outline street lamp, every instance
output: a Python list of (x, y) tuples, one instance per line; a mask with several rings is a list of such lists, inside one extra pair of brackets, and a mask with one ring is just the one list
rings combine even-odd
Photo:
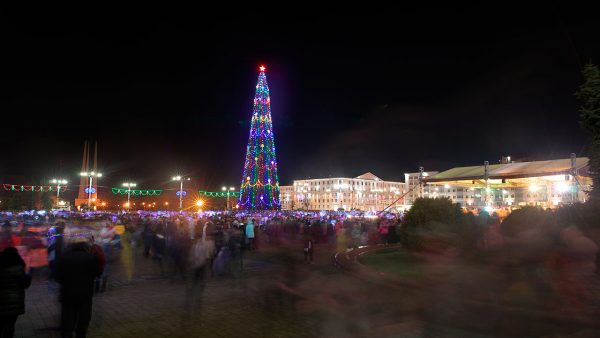
[(64, 185), (65, 185), (68, 183), (67, 180), (63, 179), (52, 179), (50, 183), (57, 184), (57, 205), (60, 205), (59, 200), (59, 199), (61, 184)]
[(235, 190), (235, 188), (233, 187), (229, 187), (229, 191), (224, 185), (222, 188), (222, 191), (227, 191), (227, 210), (229, 210), (229, 199), (231, 192)]
[(127, 193), (127, 198), (128, 196), (127, 203), (127, 211), (129, 211), (130, 201), (131, 188), (134, 187), (136, 187), (136, 183), (135, 183), (126, 182), (122, 184), (123, 186), (128, 188)]
[(93, 183), (93, 179), (94, 177), (98, 178), (103, 176), (101, 175), (103, 174), (92, 171), (93, 172), (81, 172), (80, 175), (85, 177), (85, 176), (89, 177), (88, 196), (88, 209), (91, 209), (92, 199), (93, 190), (92, 183)]
[(179, 209), (180, 213), (181, 213), (183, 209), (182, 207), (183, 189), (183, 182), (187, 180), (188, 181), (190, 181), (190, 178), (184, 178), (181, 176), (176, 176), (172, 177), (173, 182), (174, 181), (179, 181), (180, 183), (179, 198), (180, 202), (179, 205)]

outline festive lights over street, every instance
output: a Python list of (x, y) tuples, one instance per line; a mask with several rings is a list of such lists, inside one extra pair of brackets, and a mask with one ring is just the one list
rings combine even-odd
[[(328, 185), (324, 186), (317, 185), (314, 192), (300, 190), (296, 185), (281, 187), (279, 181), (271, 105), (271, 95), (266, 76), (266, 66), (260, 65), (253, 103), (252, 113), (249, 117), (250, 126), (240, 187), (222, 185), (220, 191), (197, 190), (199, 195), (184, 190), (184, 182), (191, 182), (191, 177), (181, 175), (171, 176), (171, 182), (179, 182), (177, 189), (165, 189), (177, 192), (166, 195), (179, 198), (179, 212), (184, 210), (183, 199), (189, 197), (186, 208), (203, 207), (210, 201), (196, 198), (225, 198), (226, 211), (233, 207), (244, 210), (278, 210), (282, 207), (280, 198), (284, 198), (285, 208), (290, 208), (290, 204), (315, 200), (315, 207), (323, 207), (330, 204), (335, 209), (346, 209), (346, 201), (352, 208), (354, 191), (359, 202), (363, 199), (378, 199), (378, 193), (386, 193), (396, 199), (402, 198), (402, 191), (400, 187), (388, 188), (378, 186), (379, 182), (366, 182), (372, 185), (366, 194), (364, 185), (351, 185), (347, 182), (334, 182), (330, 178)], [(470, 179), (471, 185), (462, 176), (451, 179), (424, 172), (421, 167), (418, 182), (426, 181), (429, 186), (419, 188), (416, 195), (430, 197), (448, 197), (454, 200), (460, 200), (470, 206), (482, 202), (482, 206), (501, 205), (505, 202), (509, 205), (527, 203), (544, 200), (544, 205), (564, 203), (565, 196), (571, 194), (570, 202), (578, 200), (577, 168), (584, 167), (583, 158), (577, 158), (572, 154), (569, 167), (567, 159), (555, 160), (557, 168), (571, 168), (555, 173), (556, 179), (551, 179), (547, 172), (542, 172), (510, 185), (495, 177), (504, 173), (485, 160), (481, 169), (483, 176), (477, 179), (479, 185), (475, 191), (476, 180)], [(100, 186), (95, 181), (103, 175), (96, 171), (87, 171), (88, 166), (84, 164), (80, 175), (90, 180), (81, 179), (77, 205), (85, 204), (86, 193), (88, 210), (92, 208), (92, 200), (105, 207), (107, 202), (95, 201), (97, 190)], [(144, 197), (155, 197), (162, 194), (163, 189), (136, 189), (137, 183), (125, 182), (120, 187), (110, 188), (114, 195), (127, 195), (127, 201), (122, 204), (128, 211), (131, 207), (131, 196)], [(4, 184), (3, 188), (7, 191), (35, 192), (52, 191), (56, 189), (56, 203), (60, 204), (60, 194), (66, 189), (67, 179), (55, 178), (50, 181), (52, 186), (31, 186)], [(502, 164), (510, 165), (512, 161), (510, 157), (503, 157)], [(156, 202), (149, 203), (143, 202), (142, 206), (152, 208), (156, 206)], [(168, 207), (169, 202), (162, 200), (158, 206)], [(411, 181), (407, 178), (406, 185), (414, 184), (415, 180)], [(238, 201), (232, 205), (230, 201), (232, 196)], [(523, 192), (515, 193), (515, 189), (520, 188)], [(409, 198), (416, 199), (413, 192)], [(320, 187), (325, 195), (321, 196)], [(285, 189), (285, 193), (281, 193), (281, 188)], [(369, 177), (362, 179), (369, 181)], [(505, 169), (510, 171), (512, 167)]]
[[(241, 185), (239, 189), (233, 186), (222, 186), (220, 192), (213, 192), (200, 190), (199, 194), (208, 197), (219, 197), (226, 198), (226, 209), (231, 209), (230, 197), (237, 198), (236, 208), (248, 210), (277, 210), (281, 208), (279, 198), (280, 191), (272, 120), (270, 104), (271, 99), (266, 77), (266, 69), (265, 65), (260, 65), (253, 106), (253, 112), (250, 117), (251, 123)], [(102, 187), (97, 184), (102, 173), (96, 171), (96, 163), (94, 159), (93, 171), (88, 171), (89, 165), (89, 153), (86, 140), (86, 147), (84, 151), (84, 163), (82, 167), (80, 189), (76, 204), (79, 208), (87, 196), (87, 207), (89, 211), (94, 206), (106, 206), (106, 202), (97, 201), (97, 190)], [(131, 207), (131, 196), (159, 196), (164, 191), (160, 189), (135, 189), (138, 184), (131, 182), (123, 182), (120, 187), (112, 187), (111, 192), (116, 195), (127, 195), (127, 202), (122, 204), (128, 211)], [(174, 182), (179, 182), (177, 194), (179, 201), (179, 211), (183, 212), (183, 198), (188, 194), (184, 190), (184, 183), (192, 178), (177, 174), (170, 179)], [(47, 189), (42, 186), (18, 186), (5, 184), (3, 189), (13, 191), (43, 191)], [(65, 191), (67, 180), (55, 178), (50, 182), (56, 186), (58, 205), (61, 191)], [(206, 202), (197, 199), (196, 206), (201, 207)], [(47, 190), (52, 191), (52, 185)], [(166, 207), (168, 202), (163, 202)]]

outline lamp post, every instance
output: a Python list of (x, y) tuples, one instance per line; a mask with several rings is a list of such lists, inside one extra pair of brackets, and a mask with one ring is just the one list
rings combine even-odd
[(81, 172), (80, 175), (89, 177), (88, 196), (88, 209), (91, 209), (92, 198), (93, 190), (92, 183), (93, 185), (93, 179), (94, 177), (98, 178), (103, 176), (101, 175), (103, 174), (92, 171), (93, 172)]
[(129, 211), (130, 205), (130, 199), (131, 189), (132, 187), (136, 187), (136, 183), (126, 182), (122, 184), (123, 186), (128, 188), (127, 193), (127, 198), (128, 196), (127, 203), (127, 211)]
[(227, 191), (227, 206), (226, 210), (229, 210), (230, 206), (229, 201), (229, 199), (231, 192), (235, 190), (235, 188), (230, 186), (228, 190), (224, 185), (222, 188), (222, 191)]
[(67, 180), (61, 179), (52, 179), (50, 183), (57, 184), (57, 205), (59, 205), (59, 199), (61, 184), (64, 185), (65, 185), (68, 183)]
[(179, 209), (180, 213), (181, 213), (183, 209), (182, 207), (183, 189), (183, 182), (187, 180), (188, 181), (190, 181), (190, 178), (185, 178), (181, 176), (176, 176), (172, 177), (173, 182), (174, 181), (178, 181), (180, 182), (179, 199)]

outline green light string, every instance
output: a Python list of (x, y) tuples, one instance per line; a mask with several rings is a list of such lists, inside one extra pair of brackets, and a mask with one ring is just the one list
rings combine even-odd
[(209, 197), (237, 197), (235, 198), (239, 197), (239, 192), (214, 192), (199, 190), (199, 194)]
[(134, 196), (158, 196), (162, 194), (163, 190), (156, 189), (142, 190), (136, 189), (138, 190), (130, 190), (127, 188), (122, 188), (114, 187), (111, 189), (113, 194), (127, 195), (129, 193)]

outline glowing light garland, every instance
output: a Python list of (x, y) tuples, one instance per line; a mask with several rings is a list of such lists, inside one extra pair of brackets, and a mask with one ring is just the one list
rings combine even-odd
[[(3, 184), (3, 186), (4, 190), (8, 191), (12, 191), (35, 192), (49, 192), (56, 191), (56, 186), (35, 186), (19, 185), (7, 184)], [(60, 188), (61, 191), (65, 191), (67, 190), (67, 186), (65, 185), (61, 185)]]
[(237, 192), (214, 192), (199, 190), (199, 194), (209, 197), (239, 197), (241, 193)]
[(114, 187), (111, 189), (113, 194), (127, 195), (129, 193), (133, 196), (158, 196), (162, 194), (163, 190), (138, 190), (140, 189), (134, 190), (130, 190), (127, 188), (122, 188)]
[[(270, 106), (270, 96), (264, 66), (261, 66), (256, 88), (248, 142), (241, 187), (239, 194), (238, 204), (240, 209), (251, 210), (267, 210), (280, 209), (279, 192), (280, 191), (277, 170), (277, 166)], [(224, 191), (224, 195), (219, 197), (228, 196)]]

